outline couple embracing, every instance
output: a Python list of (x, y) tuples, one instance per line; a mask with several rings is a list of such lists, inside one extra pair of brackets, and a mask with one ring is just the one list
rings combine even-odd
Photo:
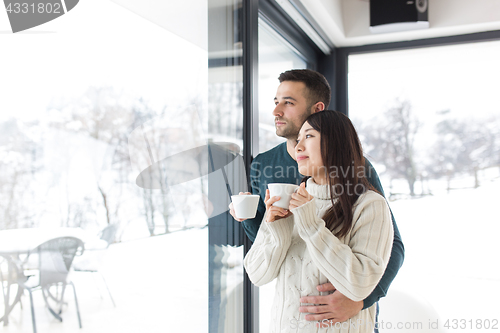
[[(376, 172), (364, 156), (358, 136), (350, 120), (340, 112), (326, 110), (331, 96), (330, 86), (322, 74), (309, 70), (291, 70), (281, 74), (275, 101), (274, 115), (277, 135), (286, 138), (285, 142), (256, 157), (252, 163), (251, 176), (252, 192), (261, 196), (256, 217), (248, 220), (236, 219), (242, 222), (247, 235), (254, 243), (244, 259), (245, 268), (251, 281), (259, 287), (277, 278), (272, 312), (271, 332), (376, 332), (377, 301), (385, 295), (404, 259), (404, 249), (395, 221), (387, 204)], [(266, 185), (270, 183), (285, 183), (300, 184), (300, 188), (292, 196), (288, 209), (272, 205), (281, 198), (270, 196)], [(297, 170), (284, 174), (281, 170)], [(230, 213), (235, 217), (233, 208)]]

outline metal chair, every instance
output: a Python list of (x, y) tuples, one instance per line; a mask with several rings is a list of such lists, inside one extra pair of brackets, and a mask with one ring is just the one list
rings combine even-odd
[[(73, 287), (74, 296), (78, 318), (79, 326), (81, 328), (81, 320), (75, 287), (73, 283), (68, 280), (68, 274), (75, 255), (79, 255), (83, 253), (84, 245), (80, 239), (73, 237), (60, 237), (48, 241), (40, 245), (29, 253), (28, 256), (32, 255), (36, 255), (38, 262), (38, 274), (29, 277), (23, 286), (29, 292), (32, 318), (33, 328), (34, 333), (36, 333), (36, 325), (32, 291), (38, 288), (42, 290), (44, 300), (49, 310), (53, 316), (62, 322), (61, 314), (64, 303), (64, 292), (68, 284)], [(55, 305), (60, 307), (58, 311), (53, 309), (50, 302), (55, 302)], [(55, 287), (56, 292), (52, 291)]]
[(104, 256), (106, 251), (110, 244), (114, 241), (117, 230), (117, 225), (109, 225), (100, 232), (100, 239), (104, 241), (105, 246), (98, 246), (95, 248), (87, 248), (83, 255), (75, 259), (73, 266), (73, 270), (76, 272), (98, 273), (103, 281), (106, 288), (109, 296), (115, 308), (116, 305), (108, 286), (104, 277), (100, 271), (100, 267)]
[(8, 326), (9, 315), (16, 304), (20, 301), (23, 291), (23, 285), (25, 278), (21, 269), (12, 257), (8, 255), (4, 255), (0, 254), (0, 283), (3, 298), (0, 301), (0, 322), (4, 322), (4, 326)]

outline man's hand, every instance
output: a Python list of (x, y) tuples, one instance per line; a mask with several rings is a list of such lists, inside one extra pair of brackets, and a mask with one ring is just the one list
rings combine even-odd
[[(232, 201), (229, 206), (231, 215), (236, 221), (241, 222), (245, 221), (246, 219), (237, 218), (235, 212)], [(239, 192), (239, 195), (251, 195), (251, 193), (249, 192)]]
[(309, 321), (322, 321), (324, 318), (328, 320), (329, 325), (345, 321), (359, 313), (363, 307), (363, 301), (356, 302), (351, 300), (342, 294), (330, 283), (327, 283), (317, 286), (317, 291), (324, 292), (334, 291), (333, 293), (325, 296), (312, 296), (302, 297), (300, 300), (301, 303), (308, 303), (316, 305), (305, 306), (301, 306), (298, 311), (311, 314), (305, 316), (305, 319)]

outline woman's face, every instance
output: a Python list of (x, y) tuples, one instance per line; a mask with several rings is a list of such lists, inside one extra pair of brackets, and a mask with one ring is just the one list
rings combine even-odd
[(303, 175), (312, 177), (317, 184), (326, 184), (325, 170), (321, 155), (321, 137), (319, 132), (312, 128), (312, 126), (306, 121), (302, 126), (299, 133), (296, 147), (295, 148), (295, 156), (298, 164), (299, 172)]

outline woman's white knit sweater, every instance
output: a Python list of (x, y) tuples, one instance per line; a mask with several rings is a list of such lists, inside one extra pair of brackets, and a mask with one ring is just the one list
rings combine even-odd
[(353, 226), (346, 236), (340, 239), (333, 235), (325, 226), (325, 222), (320, 218), (331, 206), (330, 194), (327, 185), (318, 185), (310, 178), (307, 182), (306, 190), (315, 198), (305, 204), (292, 210), (292, 216), (271, 222), (263, 220), (254, 243), (244, 260), (244, 265), (251, 281), (257, 286), (261, 286), (277, 278), (276, 288), (271, 319), (271, 332), (372, 332), (375, 318), (375, 305), (362, 311), (348, 321), (324, 328), (316, 328), (316, 323), (305, 321), (305, 313), (299, 313), (300, 297), (320, 295), (316, 288), (320, 284), (331, 282), (338, 292), (355, 301), (360, 301), (366, 298), (376, 286), (383, 275), (390, 256), (393, 240), (393, 228), (389, 209), (384, 198), (375, 192), (367, 191), (359, 197), (354, 207)]

